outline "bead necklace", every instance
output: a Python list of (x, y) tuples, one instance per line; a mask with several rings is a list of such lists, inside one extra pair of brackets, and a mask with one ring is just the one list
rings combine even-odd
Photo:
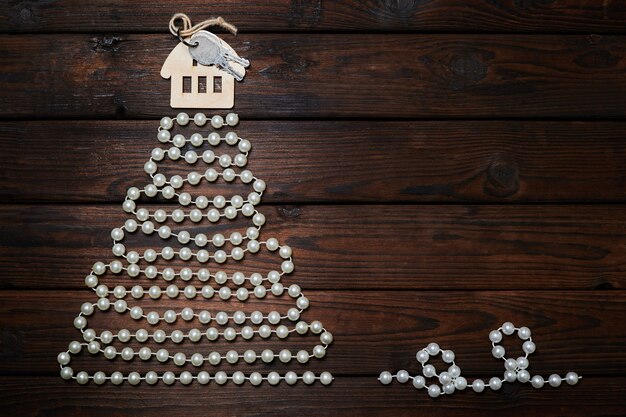
[[(248, 375), (238, 370), (229, 375), (225, 371), (192, 373), (186, 370), (179, 374), (169, 371), (159, 374), (152, 370), (142, 375), (134, 371), (125, 375), (118, 371), (108, 375), (101, 371), (89, 374), (85, 371), (75, 372), (69, 365), (72, 356), (85, 349), (94, 356), (100, 354), (110, 360), (120, 357), (127, 362), (137, 358), (145, 361), (172, 362), (179, 367), (189, 363), (196, 367), (207, 365), (217, 367), (222, 363), (235, 364), (241, 360), (247, 364), (296, 361), (303, 365), (313, 358), (322, 359), (334, 338), (319, 321), (307, 322), (300, 320), (300, 316), (310, 305), (297, 283), (286, 287), (280, 282), (283, 275), (292, 273), (294, 269), (291, 248), (272, 237), (260, 242), (260, 233), (266, 217), (256, 209), (266, 188), (266, 183), (246, 169), (237, 174), (232, 167), (241, 168), (246, 165), (251, 143), (231, 131), (222, 137), (215, 131), (205, 137), (200, 133), (193, 133), (189, 139), (180, 134), (171, 137), (170, 131), (174, 125), (185, 126), (192, 120), (199, 128), (209, 123), (213, 129), (238, 125), (238, 115), (230, 113), (224, 118), (218, 115), (209, 119), (202, 113), (197, 113), (191, 120), (186, 113), (179, 113), (175, 119), (165, 117), (161, 119), (157, 135), (158, 142), (173, 144), (169, 149), (155, 148), (143, 168), (153, 181), (142, 189), (130, 187), (121, 208), (133, 217), (111, 232), (113, 254), (118, 258), (109, 263), (95, 262), (84, 283), (95, 292), (98, 301), (83, 303), (73, 325), (81, 332), (83, 342), (73, 341), (57, 358), (62, 379), (72, 379), (81, 384), (111, 382), (117, 385), (127, 382), (134, 386), (143, 381), (151, 385), (161, 381), (170, 386), (177, 381), (186, 385), (195, 381), (203, 385), (213, 381), (220, 385), (232, 381), (239, 386), (247, 381), (255, 386), (265, 381), (274, 386), (283, 380), (291, 386), (301, 379), (306, 385), (318, 381), (327, 386), (334, 379), (328, 371), (317, 375), (309, 371), (300, 374), (290, 371), (282, 375), (274, 371), (264, 375), (254, 371)], [(168, 340), (178, 345), (187, 340), (196, 344), (205, 339), (212, 342), (222, 338), (226, 341), (275, 338), (286, 339), (294, 332), (301, 335), (309, 333), (319, 335), (320, 344), (313, 347), (312, 351), (283, 349), (278, 352), (267, 349), (257, 352), (253, 350), (219, 352), (171, 353), (166, 349), (152, 349), (145, 345), (137, 350), (127, 346), (119, 350), (110, 344), (114, 341), (146, 343), (149, 339), (158, 345)], [(142, 306), (130, 304), (146, 296), (155, 301), (164, 295), (172, 300), (182, 294), (188, 300), (196, 298), (245, 301), (251, 297), (262, 299), (269, 293), (277, 298), (285, 294), (295, 300), (295, 306), (283, 313), (272, 311), (266, 314), (257, 311), (247, 314), (242, 311), (228, 312), (195, 311), (188, 306), (176, 311), (170, 309), (161, 314), (155, 311), (145, 312)], [(186, 266), (176, 270), (170, 267), (159, 268), (151, 264), (160, 259), (168, 261), (176, 258), (185, 261), (221, 264), (231, 261), (241, 261), (247, 253), (256, 253), (262, 250), (279, 253), (280, 268), (264, 274), (235, 272), (230, 275), (223, 271), (210, 272), (208, 268), (193, 269)], [(136, 321), (144, 320), (153, 327), (163, 322), (173, 324), (179, 320), (213, 326), (202, 329), (194, 328), (185, 332), (178, 329), (172, 331), (139, 329), (133, 332), (123, 328), (116, 333), (106, 329), (97, 334), (95, 330), (87, 327), (87, 316), (112, 308), (119, 314), (128, 314)], [(253, 225), (247, 228), (245, 234), (234, 232), (227, 237), (220, 233), (209, 236), (203, 233), (193, 235), (187, 230), (174, 231), (164, 222), (180, 223), (184, 221), (217, 223), (224, 218), (233, 220), (240, 214), (252, 220)], [(192, 197), (189, 193), (177, 191), (185, 184), (198, 185), (204, 180), (212, 184), (221, 178), (228, 183), (238, 180), (253, 187), (246, 198), (236, 194), (228, 199), (221, 195)], [(122, 242), (127, 234), (139, 231), (146, 235), (157, 234), (162, 240), (173, 238), (183, 245), (191, 244), (197, 248), (164, 246), (160, 250), (148, 249), (141, 254), (128, 250)], [(149, 280), (162, 279), (167, 282), (198, 280), (202, 285), (178, 285), (173, 283), (162, 289), (159, 285), (125, 287), (119, 284), (112, 289), (99, 281), (107, 273), (125, 274), (133, 278), (143, 276)], [(169, 177), (157, 172), (159, 162), (167, 158), (176, 162), (182, 157), (187, 164), (193, 165), (201, 161), (208, 165), (218, 163), (222, 171), (210, 167), (202, 174), (191, 170), (185, 179), (179, 175)], [(167, 200), (176, 199), (180, 205), (195, 207), (188, 211), (178, 208), (168, 213), (165, 209), (150, 210), (136, 207), (142, 195), (149, 198), (160, 196)], [(228, 154), (217, 155), (211, 148), (200, 153), (191, 150), (182, 155), (180, 148), (188, 144), (197, 147), (208, 145), (214, 147), (222, 143), (236, 147), (240, 153), (232, 157)], [(221, 249), (227, 242), (233, 246), (230, 252)], [(212, 253), (203, 248), (210, 244), (217, 249)], [(228, 284), (239, 286), (234, 292)], [(282, 321), (294, 323), (290, 327)], [(140, 262), (148, 264), (141, 268)]]
[[(528, 356), (536, 350), (536, 345), (532, 340), (530, 328), (526, 327), (517, 328), (511, 322), (505, 322), (501, 327), (489, 333), (489, 338), (492, 344), (492, 354), (495, 358), (504, 360), (505, 370), (503, 378), (492, 377), (487, 384), (482, 379), (476, 379), (470, 384), (461, 374), (461, 369), (455, 362), (455, 353), (451, 350), (444, 350), (436, 343), (431, 343), (416, 353), (416, 358), (422, 367), (422, 375), (412, 376), (405, 370), (400, 370), (394, 375), (387, 371), (383, 371), (377, 379), (386, 386), (391, 383), (394, 378), (401, 383), (407, 383), (410, 379), (416, 389), (426, 388), (428, 395), (433, 398), (463, 390), (469, 386), (476, 392), (482, 392), (487, 387), (493, 390), (499, 390), (504, 382), (513, 382), (518, 381), (524, 383), (530, 382), (533, 387), (538, 389), (547, 384), (553, 387), (559, 387), (563, 381), (573, 386), (582, 378), (574, 372), (569, 372), (563, 378), (556, 374), (552, 374), (546, 381), (542, 376), (536, 375), (531, 378), (528, 368), (529, 364)], [(504, 335), (509, 336), (515, 334), (523, 341), (522, 348), (525, 355), (512, 360), (505, 357), (505, 350), (503, 346), (496, 344), (502, 341)], [(438, 373), (433, 365), (427, 363), (431, 358), (440, 355), (444, 363), (451, 364), (447, 371)], [(428, 385), (426, 378), (436, 378), (441, 385), (435, 384)]]

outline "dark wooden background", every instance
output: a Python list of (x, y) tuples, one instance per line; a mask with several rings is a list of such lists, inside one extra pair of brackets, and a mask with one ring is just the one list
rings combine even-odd
[[(61, 0), (57, 1), (4, 1), (0, 6), (0, 399), (2, 415), (91, 416), (293, 415), (590, 416), (626, 416), (626, 127), (626, 5), (622, 0), (348, 1), (98, 1)], [(337, 337), (326, 358), (306, 365), (309, 370), (331, 370), (337, 378), (331, 387), (173, 386), (82, 386), (59, 379), (56, 354), (78, 335), (71, 322), (83, 301), (94, 298), (82, 281), (92, 262), (110, 258), (109, 230), (125, 219), (119, 205), (127, 187), (146, 183), (142, 167), (152, 149), (158, 118), (177, 113), (169, 108), (169, 82), (159, 78), (160, 66), (175, 43), (166, 26), (173, 12), (186, 12), (196, 21), (219, 14), (239, 27), (240, 36), (222, 36), (253, 63), (244, 82), (237, 85), (236, 110), (243, 119), (237, 132), (254, 143), (249, 168), (269, 183), (262, 210), (269, 219), (264, 235), (276, 235), (294, 248), (297, 270), (285, 282), (298, 282), (313, 301), (305, 319), (320, 319)], [(435, 400), (409, 386), (382, 386), (375, 380), (380, 370), (419, 369), (413, 354), (432, 340), (454, 350), (465, 377), (501, 376), (502, 364), (491, 357), (487, 333), (506, 320), (531, 327), (538, 350), (531, 358), (531, 374), (578, 372), (585, 377), (577, 387), (533, 389), (529, 384), (506, 384), (500, 392), (463, 392)], [(128, 369), (128, 364), (96, 358), (77, 359), (92, 370)], [(112, 328), (126, 326), (113, 313), (99, 316)], [(510, 341), (511, 355), (522, 350)]]

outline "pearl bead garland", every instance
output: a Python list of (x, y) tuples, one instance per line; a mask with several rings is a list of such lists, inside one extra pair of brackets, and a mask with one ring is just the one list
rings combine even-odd
[[(152, 181), (142, 189), (130, 187), (121, 208), (136, 218), (128, 218), (123, 225), (111, 231), (113, 255), (119, 258), (108, 263), (96, 262), (85, 279), (85, 284), (95, 292), (98, 301), (83, 303), (73, 325), (82, 333), (83, 342), (73, 341), (57, 358), (63, 379), (72, 379), (83, 385), (91, 381), (99, 385), (109, 381), (116, 385), (126, 382), (134, 386), (143, 381), (151, 385), (161, 381), (169, 386), (178, 381), (186, 386), (195, 381), (204, 385), (214, 380), (219, 386), (231, 381), (238, 385), (248, 382), (256, 386), (265, 381), (274, 386), (284, 380), (290, 386), (302, 380), (306, 385), (319, 381), (326, 386), (334, 379), (328, 371), (317, 375), (309, 371), (299, 375), (294, 372), (261, 374), (256, 371), (247, 375), (240, 371), (234, 373), (201, 371), (196, 374), (186, 371), (176, 374), (170, 371), (159, 374), (151, 370), (143, 376), (136, 372), (106, 374), (100, 371), (90, 374), (84, 371), (75, 373), (69, 365), (72, 356), (80, 353), (84, 348), (93, 355), (100, 354), (110, 360), (120, 357), (127, 362), (138, 358), (143, 361), (172, 362), (177, 366), (218, 366), (224, 362), (235, 364), (241, 360), (249, 365), (256, 362), (270, 363), (274, 361), (306, 363), (313, 358), (322, 359), (334, 338), (319, 321), (307, 322), (300, 320), (301, 315), (310, 305), (297, 283), (286, 287), (280, 281), (283, 275), (293, 273), (292, 249), (273, 238), (259, 241), (260, 231), (265, 223), (265, 216), (256, 209), (266, 188), (266, 183), (247, 170), (237, 173), (232, 167), (242, 168), (246, 165), (251, 143), (230, 131), (223, 138), (215, 131), (205, 137), (196, 132), (186, 139), (182, 134), (170, 135), (175, 122), (183, 127), (192, 121), (198, 126), (204, 126), (208, 119), (202, 112), (191, 118), (185, 113), (179, 113), (175, 119), (165, 117), (161, 119), (157, 135), (158, 142), (174, 144), (169, 149), (155, 148), (144, 166)], [(127, 346), (119, 350), (109, 344), (116, 340), (125, 344), (132, 340), (143, 343), (149, 340), (159, 344), (169, 340), (176, 344), (188, 341), (198, 343), (206, 339), (211, 342), (222, 338), (228, 341), (275, 337), (286, 340), (293, 332), (303, 335), (310, 332), (319, 336), (320, 343), (309, 352), (305, 350), (295, 352), (285, 349), (275, 352), (269, 349), (261, 351), (196, 352), (188, 356), (181, 352), (171, 353), (167, 349), (144, 346), (136, 350)], [(146, 297), (155, 300), (164, 296), (173, 300), (182, 295), (186, 300), (195, 298), (245, 301), (251, 297), (263, 299), (268, 293), (276, 297), (286, 294), (295, 300), (295, 306), (282, 313), (273, 310), (267, 314), (257, 311), (247, 314), (242, 311), (212, 313), (207, 310), (195, 311), (189, 307), (164, 312), (148, 311), (130, 302)], [(257, 272), (247, 276), (240, 271), (229, 275), (223, 271), (210, 272), (208, 268), (159, 268), (150, 264), (160, 259), (166, 260), (178, 259), (218, 265), (243, 259), (248, 252), (255, 253), (264, 250), (279, 253), (280, 267), (263, 275)], [(194, 328), (185, 332), (141, 329), (134, 332), (122, 328), (115, 334), (107, 329), (98, 334), (87, 326), (87, 317), (97, 312), (111, 309), (154, 326), (162, 322), (173, 324), (180, 320), (187, 322), (196, 321), (204, 325), (217, 324), (201, 330)], [(186, 230), (173, 231), (170, 226), (157, 224), (170, 220), (177, 224), (184, 221), (217, 223), (223, 218), (234, 220), (239, 214), (252, 219), (253, 226), (247, 228), (245, 234), (234, 232), (227, 237), (218, 232), (210, 236), (200, 233), (193, 236)], [(246, 197), (235, 195), (228, 199), (220, 195), (210, 198), (201, 194), (194, 199), (188, 192), (177, 192), (185, 183), (198, 186), (202, 181), (213, 182), (221, 179), (228, 183), (238, 180), (253, 187)], [(139, 231), (147, 235), (156, 234), (163, 239), (175, 238), (181, 245), (193, 244), (198, 250), (185, 246), (177, 250), (169, 246), (145, 250), (143, 254), (127, 249), (122, 242), (127, 234)], [(111, 289), (98, 278), (108, 272), (115, 274), (125, 273), (131, 277), (145, 276), (148, 280), (180, 281), (187, 282), (198, 279), (203, 285), (187, 284), (181, 287), (173, 283), (164, 288), (158, 285), (125, 287), (120, 284)], [(193, 171), (184, 178), (176, 174), (168, 178), (158, 171), (158, 163), (167, 157), (173, 161), (182, 159), (191, 166), (201, 161), (208, 165), (217, 163), (223, 170), (208, 168), (203, 174)], [(151, 212), (145, 208), (138, 208), (136, 202), (143, 196), (150, 197), (160, 196), (167, 200), (176, 199), (182, 207), (195, 207), (187, 212), (177, 208), (169, 213), (161, 208)], [(180, 148), (188, 144), (198, 147), (205, 145), (216, 146), (222, 143), (237, 147), (239, 153), (233, 157), (226, 153), (219, 155), (209, 149), (200, 154), (191, 150), (182, 155)], [(239, 117), (231, 112), (225, 119), (217, 114), (209, 120), (214, 129), (238, 125)], [(212, 253), (202, 248), (209, 244), (220, 248), (227, 243), (233, 246), (229, 252), (219, 248)], [(296, 323), (290, 327), (280, 323), (285, 320)], [(229, 282), (239, 287), (235, 291), (225, 284)], [(149, 264), (143, 268), (138, 265), (142, 261)], [(243, 287), (246, 283), (252, 286), (253, 290)]]
[[(441, 349), (437, 343), (430, 343), (423, 349), (417, 352), (416, 358), (422, 367), (422, 375), (412, 376), (405, 370), (400, 370), (394, 375), (387, 371), (383, 371), (377, 379), (383, 384), (388, 385), (395, 379), (401, 383), (407, 383), (410, 379), (415, 389), (427, 389), (428, 395), (433, 398), (463, 390), (470, 386), (475, 392), (483, 392), (487, 387), (495, 391), (501, 389), (503, 382), (515, 382), (530, 383), (536, 389), (542, 388), (546, 384), (556, 388), (563, 382), (574, 386), (582, 378), (574, 372), (568, 372), (565, 377), (561, 377), (557, 374), (552, 374), (546, 381), (542, 376), (536, 375), (531, 377), (528, 370), (529, 364), (528, 356), (536, 350), (536, 346), (532, 340), (530, 328), (526, 327), (517, 328), (511, 322), (505, 322), (501, 327), (489, 333), (489, 338), (492, 344), (492, 355), (497, 359), (503, 359), (505, 366), (504, 378), (493, 377), (486, 383), (480, 379), (476, 379), (470, 384), (461, 374), (461, 369), (455, 362), (455, 355), (453, 351)], [(516, 333), (523, 342), (522, 347), (525, 355), (515, 359), (509, 359), (505, 357), (505, 348), (497, 344), (503, 339), (503, 335), (509, 336)], [(438, 373), (433, 365), (427, 363), (431, 358), (440, 355), (443, 362), (450, 365), (447, 371)], [(428, 379), (436, 378), (439, 383), (428, 384)]]

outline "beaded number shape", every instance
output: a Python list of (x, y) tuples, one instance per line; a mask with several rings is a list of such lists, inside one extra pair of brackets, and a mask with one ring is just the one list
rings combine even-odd
[[(495, 391), (501, 389), (503, 382), (513, 382), (518, 381), (524, 383), (530, 382), (533, 387), (538, 389), (547, 384), (553, 387), (559, 387), (564, 381), (571, 385), (575, 385), (582, 378), (574, 372), (568, 372), (565, 377), (561, 377), (557, 374), (553, 374), (546, 380), (540, 375), (531, 376), (528, 370), (529, 364), (528, 356), (536, 350), (536, 345), (532, 340), (530, 328), (526, 327), (517, 328), (511, 322), (505, 322), (501, 327), (489, 333), (489, 338), (492, 344), (492, 354), (495, 358), (504, 360), (505, 371), (502, 378), (492, 377), (487, 384), (482, 379), (476, 379), (470, 384), (461, 374), (461, 369), (455, 362), (455, 353), (451, 350), (444, 350), (436, 343), (431, 343), (425, 348), (417, 352), (416, 358), (422, 367), (422, 375), (412, 376), (405, 370), (400, 370), (394, 375), (387, 371), (383, 371), (377, 379), (386, 386), (391, 383), (394, 378), (401, 383), (407, 383), (410, 379), (416, 389), (426, 388), (430, 397), (435, 398), (445, 394), (449, 395), (465, 389), (469, 386), (476, 392), (482, 392), (487, 387)], [(505, 357), (505, 350), (503, 346), (496, 344), (501, 342), (504, 335), (509, 336), (516, 333), (523, 342), (522, 347), (525, 355), (514, 359)], [(447, 371), (438, 373), (433, 365), (427, 363), (431, 357), (435, 357), (440, 354), (444, 363), (451, 364)], [(441, 385), (434, 383), (427, 386), (427, 378), (436, 378)]]
[[(69, 365), (72, 356), (80, 353), (84, 348), (93, 355), (101, 354), (111, 360), (120, 357), (127, 362), (138, 358), (144, 361), (172, 362), (180, 367), (190, 363), (197, 369), (207, 364), (216, 367), (224, 362), (233, 365), (242, 360), (249, 365), (257, 361), (269, 363), (277, 359), (284, 364), (294, 360), (304, 365), (312, 358), (322, 359), (334, 338), (318, 320), (308, 323), (299, 319), (310, 303), (296, 283), (286, 287), (280, 282), (283, 275), (291, 273), (294, 269), (291, 247), (279, 244), (276, 238), (260, 239), (260, 231), (265, 223), (265, 216), (256, 209), (267, 185), (246, 169), (237, 174), (234, 168), (244, 168), (252, 144), (231, 131), (222, 136), (215, 131), (225, 126), (234, 127), (240, 121), (236, 114), (230, 113), (224, 118), (218, 115), (209, 119), (201, 112), (191, 118), (185, 113), (179, 113), (174, 119), (167, 117), (161, 119), (157, 135), (159, 142), (173, 144), (169, 149), (155, 148), (143, 169), (153, 180), (141, 190), (135, 187), (129, 188), (122, 206), (125, 212), (133, 215), (121, 227), (112, 229), (113, 253), (117, 258), (109, 263), (96, 262), (85, 279), (86, 285), (93, 290), (98, 298), (96, 302), (84, 302), (73, 325), (81, 332), (83, 341), (72, 341), (66, 350), (58, 354), (61, 378), (84, 384), (92, 381), (99, 385), (109, 381), (116, 385), (126, 382), (134, 386), (142, 382), (152, 385), (161, 381), (167, 385), (177, 382), (187, 385), (196, 382), (204, 385), (212, 381), (220, 385), (231, 381), (238, 385), (248, 382), (255, 386), (265, 382), (275, 386), (284, 380), (289, 386), (298, 382), (330, 384), (334, 378), (328, 371), (317, 375), (309, 370), (299, 375), (292, 371), (281, 374), (274, 372), (263, 375), (256, 371), (247, 375), (240, 371), (229, 374), (223, 371), (212, 373), (203, 370), (194, 374), (187, 370), (180, 373), (147, 371), (143, 376), (136, 372), (124, 374), (118, 371), (108, 375), (101, 371), (90, 374), (85, 371), (75, 372)], [(188, 356), (181, 352), (172, 354), (165, 348), (154, 350), (145, 345), (136, 350), (129, 346), (118, 349), (111, 343), (126, 344), (131, 341), (141, 344), (150, 340), (158, 344), (168, 341), (178, 344), (186, 340), (193, 342), (240, 339), (247, 341), (256, 337), (286, 339), (294, 332), (303, 335), (309, 332), (319, 335), (320, 343), (309, 352), (305, 350), (293, 352), (285, 348), (276, 353), (269, 349), (261, 351), (196, 352)], [(187, 306), (179, 311), (144, 311), (141, 306), (132, 304), (146, 296), (154, 300), (164, 296), (174, 299), (180, 294), (188, 300), (196, 298), (246, 301), (250, 297), (261, 299), (269, 295), (279, 297), (286, 293), (296, 304), (283, 314), (273, 310), (267, 314), (257, 311), (247, 314), (242, 311), (228, 312), (195, 311)], [(280, 255), (280, 271), (272, 270), (265, 274), (235, 272), (230, 275), (223, 271), (210, 272), (208, 268), (159, 268), (152, 264), (159, 259), (168, 260), (178, 258), (184, 261), (218, 265), (242, 260), (247, 252), (256, 253), (263, 249)], [(136, 321), (144, 321), (153, 327), (163, 322), (173, 325), (178, 319), (212, 326), (202, 329), (194, 328), (185, 332), (179, 329), (166, 333), (163, 329), (149, 330), (141, 328), (133, 332), (123, 328), (118, 331), (104, 330), (99, 333), (88, 327), (87, 317), (111, 308), (120, 315), (127, 314)], [(227, 237), (218, 232), (209, 237), (201, 232), (194, 235), (183, 229), (175, 231), (165, 222), (181, 223), (187, 221), (198, 224), (205, 220), (214, 225), (224, 218), (234, 220), (240, 213), (253, 221), (244, 234), (233, 232)], [(238, 180), (245, 184), (251, 184), (253, 189), (245, 199), (237, 194), (228, 199), (221, 195), (192, 197), (189, 193), (179, 190), (184, 184), (197, 185), (203, 181), (215, 182), (221, 179), (228, 183)], [(141, 256), (137, 251), (128, 251), (123, 242), (124, 236), (139, 231), (149, 235), (156, 233), (163, 240), (174, 238), (183, 246), (177, 250), (167, 245), (159, 249), (146, 249)], [(172, 283), (163, 289), (158, 284), (145, 288), (138, 284), (129, 289), (119, 284), (112, 289), (99, 281), (107, 273), (167, 281), (183, 281), (184, 287)], [(157, 163), (166, 158), (176, 161), (182, 158), (189, 166), (201, 162), (208, 165), (219, 165), (218, 169), (210, 167), (202, 174), (191, 170), (185, 179), (176, 174), (168, 178), (157, 170)], [(195, 207), (186, 211), (178, 207), (169, 213), (161, 208), (151, 212), (145, 208), (137, 208), (137, 201), (142, 195), (150, 198), (160, 196), (167, 200), (176, 199), (182, 207)], [(206, 136), (196, 132), (187, 138), (180, 134), (172, 136), (170, 132), (176, 122), (180, 126), (188, 125), (191, 120), (200, 128), (208, 123), (215, 130)], [(229, 153), (217, 155), (213, 149), (223, 142), (239, 151), (233, 158)], [(211, 148), (199, 153), (191, 149), (182, 155), (181, 148), (189, 144), (197, 148), (208, 144)], [(216, 248), (212, 253), (202, 248), (209, 244)], [(232, 246), (229, 254), (221, 247), (228, 243)], [(200, 281), (201, 286), (190, 284), (192, 280)], [(187, 244), (195, 246), (194, 252)]]

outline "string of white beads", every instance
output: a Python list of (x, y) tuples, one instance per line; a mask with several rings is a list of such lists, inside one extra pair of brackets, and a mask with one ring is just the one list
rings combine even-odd
[[(110, 360), (114, 359), (171, 362), (178, 366), (189, 364), (198, 367), (209, 365), (215, 367), (225, 362), (229, 364), (279, 361), (285, 364), (294, 361), (303, 364), (324, 357), (333, 337), (318, 320), (307, 324), (300, 316), (310, 305), (297, 283), (285, 286), (279, 281), (294, 270), (291, 248), (272, 237), (261, 242), (260, 233), (266, 217), (256, 209), (266, 188), (266, 183), (247, 170), (237, 173), (232, 167), (243, 168), (252, 144), (231, 131), (221, 137), (216, 131), (204, 136), (197, 132), (186, 138), (180, 134), (170, 136), (175, 123), (183, 127), (192, 120), (198, 126), (204, 126), (209, 119), (201, 112), (191, 118), (185, 113), (179, 113), (174, 119), (167, 117), (161, 119), (157, 135), (159, 142), (173, 144), (169, 149), (155, 148), (144, 166), (152, 181), (142, 189), (130, 187), (121, 208), (133, 216), (111, 231), (113, 255), (118, 258), (108, 263), (96, 262), (84, 282), (97, 296), (96, 302), (84, 302), (73, 324), (81, 332), (83, 342), (73, 341), (57, 358), (63, 379), (72, 379), (81, 384), (111, 382), (118, 385), (124, 382), (136, 385), (143, 381), (151, 385), (161, 381), (170, 386), (177, 381), (185, 385), (195, 382), (206, 384), (214, 380), (219, 386), (231, 381), (238, 385), (248, 382), (255, 386), (265, 382), (275, 386), (284, 380), (289, 386), (297, 382), (330, 384), (334, 378), (327, 371), (317, 375), (308, 371), (299, 376), (294, 372), (261, 374), (256, 372), (246, 375), (239, 370), (231, 374), (221, 371), (211, 374), (207, 371), (174, 373), (169, 371), (160, 374), (150, 371), (141, 376), (138, 372), (105, 374), (102, 370), (89, 375), (86, 371), (74, 372), (69, 365), (72, 356), (84, 350), (93, 355), (101, 355)], [(269, 349), (219, 352), (214, 350), (188, 354), (143, 346), (136, 350), (128, 346), (118, 349), (110, 344), (115, 341), (123, 343), (151, 341), (159, 345), (167, 341), (179, 344), (187, 340), (193, 342), (241, 339), (247, 341), (256, 337), (286, 339), (293, 333), (304, 335), (310, 332), (319, 336), (319, 342), (310, 352), (302, 349), (295, 352), (285, 349), (275, 352)], [(243, 302), (252, 297), (262, 299), (269, 295), (279, 297), (286, 294), (295, 301), (295, 306), (284, 312), (272, 311), (266, 314), (256, 310), (250, 313), (200, 310), (185, 307), (179, 310), (147, 311), (132, 303), (145, 297), (156, 300), (164, 296), (170, 298), (236, 300)], [(262, 250), (276, 253), (280, 259), (279, 267), (263, 274), (258, 272), (247, 275), (242, 272), (227, 273), (220, 270), (162, 267), (152, 265), (155, 261), (178, 259), (216, 265), (241, 261), (247, 253), (256, 253)], [(88, 327), (87, 318), (97, 312), (111, 309), (120, 314), (128, 314), (134, 321), (144, 321), (153, 326), (162, 323), (174, 324), (179, 320), (214, 326), (173, 331), (138, 329), (134, 333), (124, 328), (115, 333), (106, 329), (99, 333)], [(172, 230), (165, 222), (181, 223), (188, 219), (195, 224), (205, 220), (215, 224), (222, 219), (235, 219), (240, 213), (254, 223), (242, 233), (236, 231), (227, 236), (217, 232), (210, 236), (203, 233), (192, 234), (186, 230)], [(192, 197), (189, 193), (177, 191), (185, 184), (198, 185), (203, 181), (214, 182), (221, 178), (226, 182), (239, 180), (244, 184), (251, 184), (253, 190), (245, 197), (236, 194), (228, 199), (221, 195)], [(167, 245), (159, 249), (147, 249), (141, 254), (133, 250), (128, 251), (123, 242), (128, 233), (140, 232), (147, 235), (156, 234), (162, 239), (174, 238), (183, 245), (192, 244), (196, 249), (185, 246), (177, 250)], [(182, 158), (189, 166), (197, 163), (218, 164), (222, 171), (209, 167), (203, 174), (193, 171), (184, 178), (178, 174), (168, 177), (158, 171), (158, 163), (167, 157), (174, 161)], [(120, 285), (110, 288), (99, 280), (107, 272), (170, 282), (166, 287), (134, 285), (130, 288)], [(143, 196), (177, 200), (182, 207), (195, 207), (188, 211), (178, 208), (173, 210), (138, 208), (137, 201)], [(188, 144), (197, 147), (205, 145), (217, 146), (223, 143), (236, 147), (239, 152), (233, 159), (228, 153), (217, 155), (211, 148), (200, 153), (191, 150), (182, 155), (179, 149)], [(209, 120), (214, 129), (237, 125), (239, 117), (231, 112), (225, 119), (217, 114)], [(221, 249), (227, 242), (233, 246), (230, 252)], [(203, 248), (210, 244), (217, 249), (212, 253)], [(291, 327), (281, 323), (285, 320), (292, 322)], [(202, 285), (190, 284), (192, 280), (200, 281)], [(185, 284), (181, 288), (176, 284), (179, 280)], [(243, 284), (250, 284), (253, 288), (247, 289)], [(238, 286), (235, 291), (228, 283)]]
[[(487, 387), (497, 392), (505, 382), (513, 382), (530, 383), (533, 387), (538, 389), (547, 384), (553, 387), (558, 387), (564, 382), (570, 385), (576, 385), (581, 378), (576, 372), (569, 372), (563, 377), (553, 373), (547, 380), (539, 375), (531, 376), (528, 370), (530, 364), (528, 358), (536, 349), (536, 345), (532, 340), (530, 328), (526, 327), (517, 328), (511, 322), (505, 322), (501, 327), (489, 333), (489, 338), (492, 344), (492, 357), (504, 360), (505, 371), (502, 378), (492, 377), (487, 383), (480, 379), (476, 379), (470, 384), (465, 377), (461, 376), (461, 369), (455, 362), (455, 355), (453, 351), (441, 349), (437, 343), (431, 343), (416, 353), (416, 358), (422, 367), (422, 375), (411, 376), (406, 370), (401, 370), (394, 374), (384, 370), (377, 379), (383, 384), (388, 385), (395, 379), (401, 383), (407, 383), (410, 379), (415, 389), (427, 389), (428, 395), (433, 398), (463, 390), (470, 386), (475, 392), (483, 392)], [(518, 337), (523, 340), (522, 347), (525, 355), (514, 359), (505, 358), (505, 348), (498, 344), (503, 340), (503, 335), (510, 336), (517, 332)], [(450, 365), (446, 371), (438, 373), (433, 365), (428, 364), (429, 359), (440, 355), (443, 362)], [(438, 383), (428, 383), (432, 379), (436, 379)]]

